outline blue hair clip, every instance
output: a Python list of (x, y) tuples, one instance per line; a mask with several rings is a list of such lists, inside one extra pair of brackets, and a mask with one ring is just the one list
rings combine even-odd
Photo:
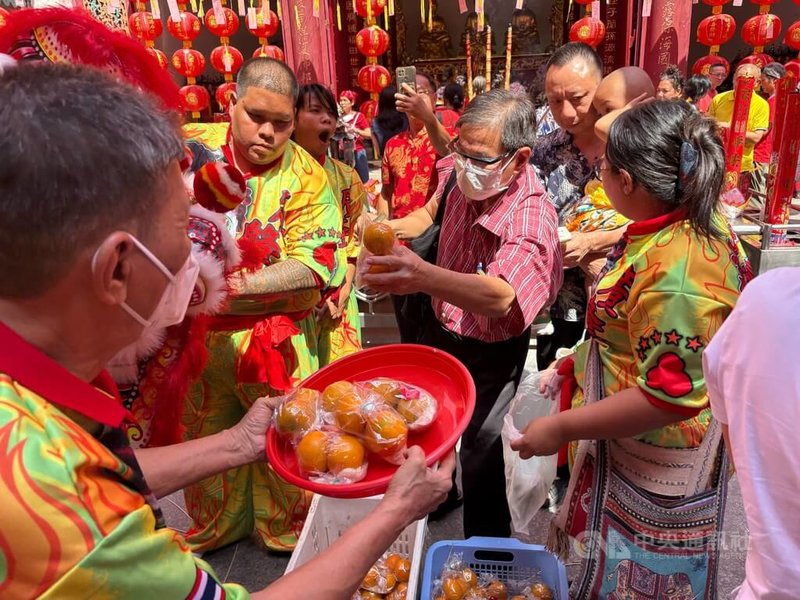
[(683, 141), (680, 148), (679, 166), (677, 190), (679, 196), (687, 185), (688, 179), (694, 172), (696, 168), (698, 154), (696, 149), (687, 141)]

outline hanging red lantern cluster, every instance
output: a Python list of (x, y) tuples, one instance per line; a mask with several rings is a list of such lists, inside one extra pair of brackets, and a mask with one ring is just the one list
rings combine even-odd
[(167, 18), (167, 29), (170, 35), (182, 42), (182, 47), (174, 52), (169, 61), (175, 71), (186, 78), (186, 84), (179, 89), (182, 107), (186, 112), (190, 112), (195, 119), (200, 117), (200, 113), (208, 108), (210, 104), (210, 96), (207, 90), (196, 83), (196, 78), (202, 74), (206, 66), (205, 57), (198, 51), (192, 48), (192, 42), (200, 35), (201, 25), (200, 19), (192, 13), (187, 11), (185, 2), (179, 2), (177, 11), (173, 10)]
[(754, 55), (763, 52), (764, 46), (770, 44), (776, 40), (779, 36), (782, 26), (780, 18), (773, 14), (767, 13), (763, 13), (750, 18), (743, 25), (741, 31), (741, 37), (747, 44), (754, 47)]
[(596, 49), (602, 43), (605, 37), (606, 29), (605, 24), (599, 19), (599, 15), (592, 15), (592, 0), (574, 0), (579, 4), (586, 6), (586, 12), (585, 16), (575, 22), (570, 29), (569, 34), (570, 41), (575, 42), (583, 42)]
[(0, 30), (4, 28), (5, 27), (7, 23), (7, 19), (9, 15), (8, 11), (4, 10), (5, 9), (0, 8)]
[(146, 46), (153, 47), (155, 41), (163, 32), (161, 20), (155, 18), (152, 12), (142, 10), (133, 13), (129, 16), (128, 23), (129, 29), (132, 35), (138, 39), (144, 42)]
[(697, 40), (702, 44), (708, 46), (719, 46), (731, 40), (735, 34), (736, 28), (736, 23), (733, 17), (727, 14), (716, 14), (707, 17), (700, 21), (697, 30)]
[(719, 65), (725, 67), (726, 73), (730, 71), (730, 63), (723, 57), (716, 55), (708, 55), (703, 57), (702, 57), (695, 62), (692, 69), (692, 73), (696, 75), (704, 75), (708, 77), (711, 67)]
[(212, 10), (205, 13), (204, 22), (209, 32), (220, 38), (220, 45), (212, 50), (209, 57), (212, 68), (223, 75), (224, 83), (219, 86), (215, 92), (215, 98), (221, 110), (225, 110), (228, 106), (235, 91), (235, 85), (233, 78), (242, 66), (244, 62), (244, 57), (238, 49), (230, 45), (230, 37), (236, 33), (240, 25), (239, 17), (233, 10), (221, 4), (219, 0), (214, 0)]
[[(378, 58), (389, 49), (390, 38), (388, 33), (375, 24), (376, 17), (383, 13), (387, 5), (387, 0), (355, 0), (356, 13), (366, 19), (366, 26), (356, 34), (356, 47), (359, 52), (366, 57), (366, 65), (360, 69), (357, 75), (358, 85), (371, 94), (371, 103), (368, 107), (377, 107), (377, 94), (391, 83), (391, 75), (385, 67), (377, 64)], [(361, 109), (364, 113), (364, 104)]]
[(269, 44), (268, 38), (276, 34), (280, 26), (280, 18), (266, 6), (262, 9), (256, 9), (251, 7), (248, 14), (247, 27), (251, 34), (258, 38), (259, 46), (253, 54), (253, 58), (264, 57), (271, 58), (285, 62), (285, 57), (283, 51), (277, 46)]
[[(790, 61), (784, 65), (787, 71), (799, 81), (800, 81), (800, 19), (791, 24), (787, 29), (784, 42), (790, 49), (798, 51), (798, 58)], [(799, 3), (800, 3), (800, 0), (795, 0)]]

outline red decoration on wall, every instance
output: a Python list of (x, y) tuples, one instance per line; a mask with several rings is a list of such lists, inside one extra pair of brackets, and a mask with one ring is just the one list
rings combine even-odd
[(372, 25), (362, 29), (356, 36), (356, 46), (359, 52), (364, 55), (370, 57), (377, 57), (382, 55), (388, 50), (390, 43), (390, 38), (388, 33), (376, 25)]
[(391, 83), (391, 76), (388, 70), (380, 65), (370, 64), (361, 68), (358, 73), (358, 83), (360, 87), (368, 92), (377, 94)]
[(697, 38), (700, 43), (709, 46), (717, 46), (726, 43), (732, 39), (736, 30), (736, 23), (733, 17), (727, 14), (716, 14), (707, 17), (700, 21), (697, 30)]
[(193, 84), (180, 87), (179, 92), (183, 109), (188, 112), (199, 113), (209, 107), (210, 103), (210, 97), (208, 92), (203, 86)]
[(741, 32), (741, 37), (748, 45), (759, 48), (772, 43), (778, 38), (782, 27), (781, 19), (773, 14), (759, 14), (747, 20), (742, 27)]
[(569, 40), (575, 42), (583, 42), (595, 48), (602, 42), (605, 36), (605, 26), (603, 22), (598, 19), (586, 16), (580, 19), (574, 23), (569, 32)]

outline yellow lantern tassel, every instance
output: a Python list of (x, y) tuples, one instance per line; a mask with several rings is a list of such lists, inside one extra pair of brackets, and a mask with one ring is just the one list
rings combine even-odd
[(298, 30), (301, 30), (302, 26), (302, 24), (298, 7), (295, 3), (294, 8), (296, 26)]
[(198, 13), (198, 5), (197, 0), (191, 0), (191, 4), (192, 12), (196, 14)]
[(366, 15), (367, 24), (371, 26), (373, 19), (372, 4), (372, 0), (366, 0)]
[(202, 19), (204, 18), (205, 12), (203, 4), (203, 0), (198, 0), (199, 6), (198, 17)]
[(395, 12), (395, 5), (394, 0), (389, 0), (388, 7), (388, 12), (389, 16), (394, 16)]
[(282, 20), (283, 16), (282, 15), (282, 5), (280, 1), (278, 1), (276, 5), (276, 10), (279, 20)]
[(428, 31), (432, 31), (433, 23), (433, 18), (434, 2), (433, 0), (429, 0), (428, 11), (428, 21), (427, 28), (428, 26)]
[(420, 9), (421, 21), (424, 26), (425, 23), (425, 14), (426, 16), (425, 4), (424, 0), (420, 0)]
[(385, 10), (383, 14), (384, 16), (384, 29), (388, 31), (389, 27), (389, 15), (387, 10)]
[(352, 2), (353, 10), (354, 13), (357, 13), (357, 0), (353, 0)]
[(340, 6), (340, 4), (338, 0), (337, 0), (336, 5), (336, 9), (337, 27), (338, 31), (342, 32), (341, 4)]

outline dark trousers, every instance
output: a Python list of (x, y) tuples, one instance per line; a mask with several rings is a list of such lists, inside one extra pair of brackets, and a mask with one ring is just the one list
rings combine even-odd
[(431, 312), (431, 301), (430, 296), (420, 293), (406, 295), (392, 295), (391, 297), (400, 336), (401, 343), (420, 343), (420, 339), (427, 314)]
[(553, 318), (552, 323), (554, 331), (551, 335), (541, 335), (537, 337), (536, 351), (537, 353), (537, 369), (541, 371), (547, 368), (555, 360), (557, 350), (562, 347), (569, 348), (573, 347), (582, 337), (584, 329), (584, 321), (573, 322), (561, 319)]
[(505, 491), (505, 476), (501, 437), (503, 419), (514, 396), (522, 375), (530, 341), (530, 330), (523, 335), (503, 342), (489, 343), (459, 336), (443, 328), (430, 313), (419, 342), (451, 353), (467, 367), (475, 382), (477, 397), (475, 412), (462, 438), (460, 456), (462, 471), (464, 537), (477, 536), (510, 537), (510, 516)]

